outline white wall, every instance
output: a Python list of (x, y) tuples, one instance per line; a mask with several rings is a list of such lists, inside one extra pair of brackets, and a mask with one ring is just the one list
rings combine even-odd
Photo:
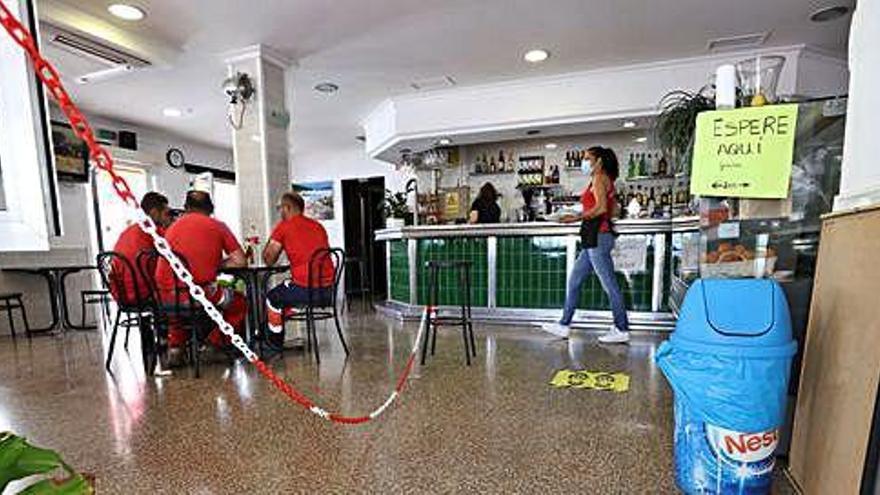
[(835, 202), (835, 209), (843, 209), (880, 203), (880, 168), (877, 163), (880, 152), (877, 136), (877, 130), (880, 123), (880, 54), (880, 1), (876, 0), (866, 0), (858, 3), (854, 13), (850, 32), (849, 55), (850, 76), (848, 110), (840, 193)]

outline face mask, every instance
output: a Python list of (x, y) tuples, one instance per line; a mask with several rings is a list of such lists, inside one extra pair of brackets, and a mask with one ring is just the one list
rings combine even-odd
[(583, 173), (587, 174), (591, 173), (592, 169), (592, 165), (591, 160), (587, 159), (585, 159), (581, 161), (581, 169)]

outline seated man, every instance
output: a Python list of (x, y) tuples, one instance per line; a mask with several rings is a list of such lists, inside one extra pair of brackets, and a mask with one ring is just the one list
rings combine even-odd
[[(284, 328), (283, 321), (284, 311), (296, 306), (308, 305), (309, 271), (309, 263), (315, 251), (329, 248), (327, 232), (320, 223), (304, 215), (304, 199), (296, 192), (287, 192), (282, 197), (278, 206), (282, 219), (275, 227), (263, 252), (263, 260), (267, 266), (275, 265), (283, 249), (289, 262), (292, 278), (269, 291), (267, 295), (268, 343), (271, 350), (280, 350), (284, 341)], [(313, 296), (317, 302), (326, 303), (331, 299), (334, 271), (333, 263), (329, 256), (314, 262), (312, 286), (319, 288)]]
[[(140, 229), (137, 224), (132, 224), (121, 233), (114, 247), (113, 251), (127, 259), (131, 263), (130, 267), (122, 266), (122, 262), (114, 259), (113, 269), (114, 273), (119, 273), (122, 277), (123, 294), (118, 294), (118, 287), (115, 283), (110, 286), (115, 300), (131, 304), (138, 303), (138, 297), (143, 298), (149, 296), (149, 286), (143, 278), (137, 265), (137, 257), (143, 250), (153, 250), (153, 242), (151, 237)], [(171, 222), (170, 209), (168, 205), (168, 199), (163, 195), (156, 192), (148, 192), (143, 197), (140, 203), (141, 208), (155, 223), (160, 234), (164, 234), (164, 230)], [(133, 275), (129, 270), (129, 268), (134, 270)], [(137, 284), (137, 295), (135, 289), (135, 284)]]
[[(222, 311), (224, 318), (238, 333), (242, 332), (247, 312), (247, 302), (241, 294), (217, 286), (216, 281), (219, 268), (247, 266), (245, 256), (239, 243), (224, 223), (211, 217), (214, 208), (209, 194), (202, 191), (189, 191), (186, 197), (185, 212), (168, 230), (165, 236), (173, 251), (185, 258), (195, 283), (204, 288), (208, 299)], [(182, 290), (185, 295), (187, 289), (175, 289), (176, 277), (166, 260), (161, 258), (156, 269), (156, 282), (164, 305), (175, 304), (176, 290)], [(181, 363), (188, 336), (178, 323), (171, 321), (168, 340), (170, 364), (177, 365)], [(215, 326), (207, 339), (217, 349), (225, 349), (229, 344), (229, 339)], [(183, 282), (178, 282), (178, 287), (183, 287)]]

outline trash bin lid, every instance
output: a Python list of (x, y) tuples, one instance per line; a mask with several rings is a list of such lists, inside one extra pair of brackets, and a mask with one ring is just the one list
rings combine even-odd
[(737, 352), (734, 348), (762, 348), (766, 351), (771, 351), (770, 347), (778, 347), (780, 352), (787, 354), (792, 347), (790, 315), (786, 299), (781, 287), (774, 280), (756, 279), (702, 279), (694, 282), (689, 289), (682, 306), (671, 342), (687, 346), (694, 344), (717, 347), (730, 352)]
[(739, 280), (735, 279), (717, 283), (707, 280), (703, 284), (703, 299), (708, 323), (715, 331), (725, 335), (748, 337), (753, 337), (765, 334), (773, 328), (775, 316), (774, 309), (774, 285), (766, 280)]

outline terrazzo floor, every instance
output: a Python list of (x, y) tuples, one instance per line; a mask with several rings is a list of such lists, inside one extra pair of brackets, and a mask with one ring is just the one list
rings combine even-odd
[[(459, 334), (452, 329), (441, 330), (436, 355), (423, 367), (416, 366), (401, 401), (373, 423), (352, 427), (333, 425), (303, 410), (273, 389), (249, 365), (209, 365), (198, 380), (186, 369), (167, 377), (144, 377), (134, 336), (129, 355), (119, 346), (112, 377), (102, 369), (106, 337), (99, 331), (27, 339), (0, 337), (0, 431), (13, 430), (39, 445), (59, 450), (70, 465), (95, 476), (99, 493), (539, 493), (641, 494), (676, 493), (672, 471), (671, 393), (652, 358), (662, 336), (639, 334), (630, 346), (600, 346), (593, 335), (579, 334), (566, 343), (527, 327), (477, 326), (478, 356), (473, 366), (465, 367)], [(347, 362), (333, 332), (319, 326), (322, 354), (321, 366), (303, 352), (290, 352), (272, 367), (327, 409), (356, 414), (373, 409), (386, 398), (413, 342), (417, 324), (403, 324), (370, 314), (345, 319), (353, 354)], [(621, 371), (631, 374), (631, 390), (626, 393), (555, 389), (547, 385), (555, 371), (562, 368)], [(792, 493), (781, 476), (774, 492)]]

